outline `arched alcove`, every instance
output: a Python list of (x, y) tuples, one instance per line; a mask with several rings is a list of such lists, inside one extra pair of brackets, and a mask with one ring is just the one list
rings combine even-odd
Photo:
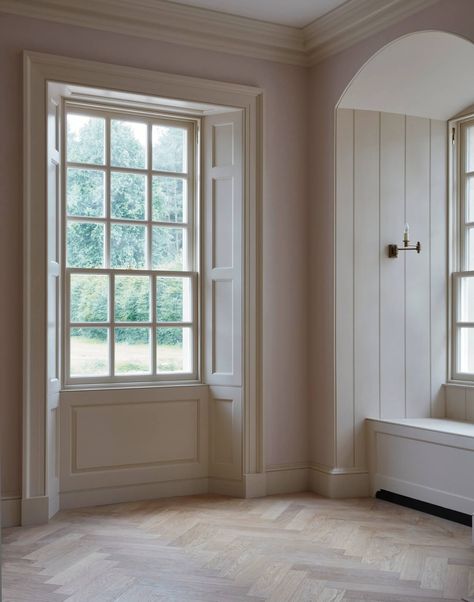
[[(461, 37), (440, 31), (423, 31), (404, 36), (388, 44), (367, 61), (350, 83), (336, 105), (336, 215), (335, 219), (336, 277), (336, 462), (339, 467), (355, 467), (363, 470), (367, 467), (364, 421), (367, 417), (388, 419), (442, 417), (446, 415), (444, 386), (447, 378), (447, 292), (448, 161), (447, 120), (474, 104), (474, 82), (469, 74), (474, 62), (474, 45)], [(397, 259), (388, 258), (387, 244), (401, 242), (405, 222), (410, 224), (413, 242), (421, 241), (421, 253), (401, 253)]]
[(366, 62), (347, 87), (337, 104), (337, 108), (345, 108), (378, 111), (424, 117), (440, 120), (446, 120), (459, 113), (474, 101), (474, 80), (469, 76), (474, 62), (474, 44), (460, 36), (440, 31), (421, 31), (404, 36), (385, 46)]

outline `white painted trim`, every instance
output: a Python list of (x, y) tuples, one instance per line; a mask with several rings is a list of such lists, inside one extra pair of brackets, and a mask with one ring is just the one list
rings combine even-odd
[(6, 528), (19, 526), (21, 523), (21, 498), (1, 498), (1, 527)]
[(207, 477), (192, 479), (184, 479), (165, 481), (153, 483), (128, 485), (120, 487), (108, 487), (76, 491), (64, 492), (60, 493), (60, 503), (61, 509), (70, 509), (91, 506), (96, 506), (127, 502), (170, 497), (206, 494), (208, 491), (208, 481)]
[(0, 0), (0, 11), (72, 25), (169, 42), (189, 46), (291, 64), (304, 65), (314, 64), (407, 17), (435, 3), (437, 0), (350, 0), (339, 7), (302, 28), (276, 24), (161, 0), (141, 0), (132, 4), (124, 0), (77, 0), (65, 3), (61, 0)]
[[(45, 361), (46, 321), (46, 299), (42, 292), (46, 278), (46, 196), (45, 167), (46, 82), (53, 81), (65, 84), (108, 89), (174, 99), (242, 109), (245, 135), (244, 242), (245, 247), (244, 280), (245, 284), (244, 313), (246, 321), (244, 331), (244, 358), (243, 451), (242, 458), (245, 473), (249, 473), (249, 491), (253, 494), (261, 490), (261, 485), (254, 485), (263, 479), (263, 449), (261, 376), (261, 220), (263, 153), (263, 93), (260, 88), (219, 82), (32, 52), (25, 52), (24, 59), (24, 342), (24, 371), (23, 494), (24, 520), (34, 522), (48, 519), (56, 506), (46, 495), (47, 436), (46, 431), (46, 365)], [(109, 488), (120, 496), (120, 488)], [(83, 503), (98, 497), (84, 497)], [(67, 503), (68, 498), (64, 493), (60, 498)], [(139, 489), (135, 489), (137, 495), (142, 495)]]
[(295, 467), (272, 469), (271, 468), (267, 469), (266, 478), (266, 494), (269, 495), (284, 494), (302, 492), (306, 492), (310, 490), (309, 485), (309, 469), (306, 467), (301, 467), (295, 466)]
[(21, 526), (30, 526), (43, 524), (48, 522), (49, 518), (51, 518), (50, 509), (50, 505), (48, 496), (35, 496), (37, 497), (23, 498), (21, 501)]
[(376, 473), (373, 477), (373, 493), (381, 489), (392, 492), (411, 498), (454, 510), (472, 515), (473, 499), (452, 493), (429, 487), (416, 483)]
[(212, 494), (222, 495), (234, 497), (243, 498), (244, 496), (244, 484), (243, 480), (231, 479), (226, 479), (214, 477), (209, 477), (209, 487), (208, 492)]
[(370, 495), (369, 480), (369, 474), (367, 470), (355, 468), (330, 468), (317, 465), (310, 466), (309, 485), (310, 491), (329, 498), (350, 498), (367, 497)]
[(131, 3), (126, 0), (80, 0), (65, 3), (61, 0), (0, 0), (0, 11), (74, 25), (200, 48), (292, 64), (306, 64), (302, 31), (294, 27), (284, 26), (160, 0), (142, 0)]
[(244, 494), (245, 498), (251, 498), (264, 497), (267, 495), (266, 488), (266, 473), (260, 472), (261, 473), (244, 474)]
[(309, 63), (313, 65), (328, 57), (348, 48), (362, 40), (435, 3), (438, 0), (411, 0), (407, 2), (403, 0), (350, 0), (334, 10), (318, 19), (304, 28), (305, 46), (308, 57)]

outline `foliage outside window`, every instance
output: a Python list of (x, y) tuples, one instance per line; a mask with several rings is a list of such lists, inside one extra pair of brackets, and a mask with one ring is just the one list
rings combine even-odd
[(197, 242), (194, 230), (194, 149), (195, 125), (193, 121), (164, 118), (67, 104), (65, 142), (65, 245), (66, 317), (65, 371), (67, 383), (193, 379), (197, 377), (197, 268), (194, 250)]

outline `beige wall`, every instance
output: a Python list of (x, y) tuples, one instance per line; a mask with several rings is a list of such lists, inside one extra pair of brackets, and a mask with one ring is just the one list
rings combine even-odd
[(271, 465), (304, 463), (308, 460), (306, 432), (307, 428), (307, 332), (305, 319), (307, 314), (307, 240), (305, 235), (307, 222), (307, 69), (288, 66), (92, 30), (0, 14), (0, 130), (2, 137), (0, 148), (0, 250), (2, 258), (0, 289), (2, 309), (0, 313), (0, 378), (2, 481), (2, 496), (19, 497), (21, 490), (21, 353), (22, 274), (20, 269), (22, 252), (22, 171), (21, 167), (22, 139), (22, 107), (21, 52), (25, 49), (257, 86), (265, 89), (265, 159), (263, 221), (263, 386), (266, 415), (266, 464)]
[(469, 0), (441, 0), (437, 4), (323, 61), (312, 68), (310, 74), (310, 127), (312, 143), (310, 154), (310, 245), (310, 281), (311, 285), (310, 306), (314, 309), (311, 313), (310, 354), (311, 394), (311, 459), (313, 463), (331, 466), (337, 466), (337, 427), (335, 349), (336, 332), (335, 313), (335, 109), (342, 95), (354, 76), (370, 57), (388, 43), (407, 33), (430, 29), (455, 33), (474, 41), (474, 4)]

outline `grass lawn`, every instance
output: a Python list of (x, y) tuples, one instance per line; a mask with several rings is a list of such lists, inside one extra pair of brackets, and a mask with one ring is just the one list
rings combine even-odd
[[(71, 339), (71, 376), (95, 376), (108, 374), (108, 342), (74, 335)], [(115, 370), (117, 374), (149, 374), (151, 370), (151, 345), (141, 343), (131, 344), (122, 342), (115, 345)], [(163, 372), (176, 372), (183, 371), (183, 350), (181, 345), (160, 345), (157, 350), (158, 371)]]

